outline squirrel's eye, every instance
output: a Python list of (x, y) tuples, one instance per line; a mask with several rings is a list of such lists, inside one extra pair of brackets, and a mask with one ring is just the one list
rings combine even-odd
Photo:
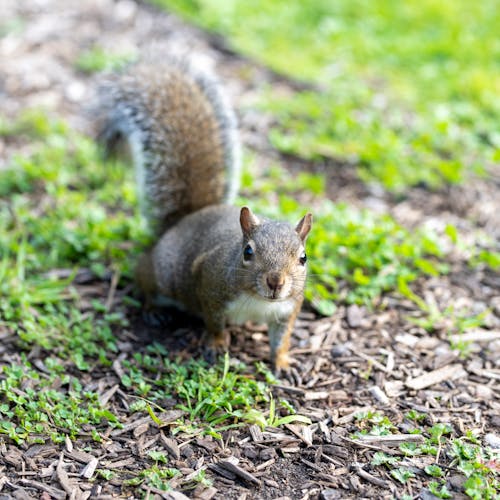
[(299, 260), (299, 261), (301, 265), (305, 265), (306, 261), (307, 261), (307, 257), (305, 252), (304, 252), (300, 255)]
[(254, 253), (253, 249), (250, 244), (247, 244), (247, 245), (244, 250), (243, 254), (245, 262), (251, 260), (254, 254)]

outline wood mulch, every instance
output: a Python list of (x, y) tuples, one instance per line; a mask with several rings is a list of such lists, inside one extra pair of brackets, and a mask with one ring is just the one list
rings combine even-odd
[[(411, 426), (404, 415), (411, 409), (425, 414), (425, 424), (449, 423), (457, 436), (473, 428), (478, 437), (498, 446), (500, 407), (500, 276), (482, 268), (470, 270), (457, 255), (448, 255), (452, 271), (447, 277), (425, 279), (417, 284), (418, 294), (444, 311), (450, 305), (477, 313), (489, 309), (484, 325), (454, 340), (470, 341), (470, 354), (462, 360), (458, 351), (450, 349), (449, 326), (445, 320), (431, 335), (409, 319), (421, 314), (410, 301), (391, 295), (384, 296), (375, 312), (356, 306), (340, 307), (332, 317), (322, 318), (306, 308), (299, 317), (293, 337), (293, 363), (289, 374), (273, 390), (276, 398), (286, 398), (300, 413), (311, 418), (312, 425), (287, 425), (277, 428), (242, 427), (223, 432), (223, 439), (170, 432), (180, 412), (173, 407), (160, 414), (161, 424), (144, 415), (130, 415), (131, 397), (120, 383), (120, 366), (160, 334), (144, 325), (135, 312), (130, 311), (132, 330), (119, 332), (120, 352), (109, 369), (100, 366), (83, 375), (83, 386), (100, 394), (100, 401), (123, 420), (124, 428), (107, 431), (101, 444), (91, 440), (91, 428), (76, 441), (19, 446), (0, 438), (0, 499), (132, 498), (132, 489), (123, 483), (152, 464), (148, 452), (161, 451), (169, 456), (168, 466), (177, 468), (181, 474), (172, 480), (173, 491), (164, 492), (148, 486), (143, 493), (151, 498), (183, 499), (187, 496), (207, 500), (214, 498), (240, 499), (263, 498), (284, 499), (389, 498), (401, 496), (403, 491), (415, 498), (434, 498), (425, 487), (424, 467), (437, 459), (431, 456), (405, 457), (398, 447), (402, 442), (419, 441), (422, 437), (410, 433)], [(89, 131), (89, 124), (83, 110), (91, 94), (92, 78), (73, 69), (80, 51), (97, 43), (104, 47), (137, 47), (155, 39), (201, 52), (215, 61), (221, 77), (227, 81), (231, 97), (241, 111), (242, 133), (245, 144), (259, 155), (264, 165), (277, 159), (266, 140), (267, 119), (248, 109), (261, 87), (271, 82), (277, 86), (295, 88), (291, 83), (222, 48), (219, 41), (171, 16), (159, 13), (150, 6), (128, 0), (112, 1), (2, 0), (2, 22), (21, 20), (25, 29), (0, 38), (0, 101), (2, 112), (12, 117), (23, 108), (44, 105), (56, 110), (78, 128)], [(350, 173), (332, 180), (331, 197), (361, 206), (375, 206), (388, 212), (409, 228), (420, 222), (440, 227), (448, 223), (457, 224), (466, 232), (481, 227), (500, 238), (500, 201), (497, 184), (480, 180), (436, 194), (415, 188), (403, 202), (365, 188)], [(264, 329), (250, 325), (232, 330), (230, 355), (244, 362), (266, 361), (270, 354)], [(355, 440), (350, 437), (357, 429), (356, 413), (378, 409), (397, 426), (396, 434)], [(196, 356), (198, 325), (181, 316), (170, 338), (160, 338), (170, 351)], [(77, 286), (83, 298), (99, 297), (120, 308), (124, 290), (114, 290), (113, 279), (99, 281), (89, 273)], [(403, 487), (389, 475), (389, 469), (369, 464), (377, 450), (396, 457), (417, 476)], [(447, 483), (455, 498), (465, 498), (461, 488), (464, 479), (442, 449), (437, 461), (447, 471)], [(1, 331), (0, 363), (13, 363), (20, 359), (15, 339)], [(6, 162), (13, 152), (29, 148), (29, 144), (0, 141), (0, 162)], [(194, 480), (202, 470), (213, 483), (210, 487)], [(98, 475), (99, 468), (115, 472), (110, 480)], [(35, 367), (42, 353), (34, 351), (28, 354)], [(292, 170), (301, 162), (287, 158)]]

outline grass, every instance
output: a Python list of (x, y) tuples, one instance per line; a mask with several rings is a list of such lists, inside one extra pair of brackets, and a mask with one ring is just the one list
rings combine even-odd
[[(361, 436), (380, 436), (408, 432), (403, 430), (399, 431), (398, 425), (407, 424), (414, 427), (410, 433), (423, 435), (422, 443), (402, 443), (399, 447), (400, 456), (390, 455), (380, 451), (374, 453), (371, 462), (372, 466), (387, 468), (392, 477), (411, 492), (411, 480), (416, 477), (416, 473), (423, 474), (428, 478), (426, 486), (432, 494), (440, 498), (453, 498), (445, 482), (448, 476), (456, 470), (465, 476), (463, 489), (469, 498), (491, 500), (495, 499), (500, 486), (497, 474), (497, 470), (500, 453), (487, 447), (482, 447), (480, 442), (471, 431), (462, 432), (447, 423), (435, 423), (430, 425), (427, 415), (411, 410), (405, 414), (404, 422), (393, 424), (387, 416), (379, 412), (373, 411), (359, 413), (356, 418), (354, 438)], [(433, 463), (428, 463), (430, 458)]]
[(97, 72), (118, 70), (135, 59), (135, 55), (131, 53), (113, 52), (106, 50), (98, 45), (96, 45), (89, 49), (82, 51), (76, 61), (75, 66), (78, 70), (88, 74), (97, 73)]
[[(103, 163), (93, 142), (69, 129), (64, 123), (39, 112), (29, 111), (12, 122), (1, 121), (1, 135), (23, 137), (31, 143), (31, 153), (13, 158), (11, 167), (3, 172), (0, 181), (0, 325), (16, 335), (18, 348), (23, 352), (37, 347), (47, 354), (43, 365), (49, 378), (40, 378), (26, 360), (13, 367), (2, 366), (2, 431), (17, 442), (38, 440), (45, 431), (55, 440), (62, 440), (65, 434), (76, 436), (84, 424), (119, 425), (117, 418), (100, 406), (96, 394), (82, 389), (68, 371), (91, 372), (97, 367), (109, 366), (117, 350), (117, 332), (128, 328), (127, 304), (133, 307), (135, 300), (128, 296), (112, 311), (99, 294), (84, 300), (73, 280), (82, 270), (102, 282), (114, 276), (119, 289), (131, 282), (131, 270), (138, 252), (150, 239), (136, 210), (135, 190), (130, 170), (117, 163)], [(420, 303), (410, 288), (412, 281), (425, 274), (435, 275), (446, 271), (438, 236), (423, 230), (408, 232), (391, 218), (324, 201), (316, 215), (316, 225), (308, 244), (311, 255), (311, 280), (305, 295), (319, 311), (329, 315), (338, 302), (374, 304), (384, 292), (398, 291)], [(294, 413), (287, 403), (274, 401), (268, 384), (274, 382), (267, 372), (256, 377), (247, 367), (225, 361), (213, 367), (194, 361), (182, 364), (172, 360), (156, 346), (124, 363), (125, 375), (120, 382), (138, 398), (133, 411), (158, 411), (165, 400), (175, 398), (187, 417), (178, 422), (179, 430), (209, 433), (217, 437), (224, 428), (247, 423), (276, 426), (305, 419)], [(302, 207), (284, 192), (297, 189), (311, 197), (324, 196), (323, 178), (305, 173), (278, 188), (279, 204), (269, 201), (276, 193), (276, 178), (283, 178), (283, 172), (276, 167), (269, 177), (246, 189), (253, 203), (260, 197), (259, 206), (269, 206), (268, 215), (299, 219), (303, 214)], [(48, 392), (48, 398), (40, 393), (55, 380), (65, 380), (57, 391)], [(435, 311), (429, 311), (428, 327), (440, 319)], [(34, 393), (21, 390), (27, 379), (31, 379)], [(460, 330), (467, 329), (465, 317), (460, 324)], [(24, 362), (28, 375), (21, 375)]]
[(500, 106), (495, 96), (500, 93), (498, 27), (500, 16), (495, 0), (472, 4), (464, 0), (394, 2), (383, 0), (368, 2), (364, 0), (331, 2), (327, 0), (314, 2), (260, 1), (249, 4), (235, 0), (151, 0), (155, 4), (172, 10), (206, 29), (222, 34), (235, 49), (294, 79), (306, 81), (318, 86), (318, 90), (299, 92), (284, 96), (271, 91), (262, 97), (262, 107), (275, 117), (276, 125), (270, 135), (270, 141), (280, 151), (313, 160), (328, 158), (331, 164), (353, 162), (365, 182), (376, 182), (400, 194), (408, 186), (423, 184), (432, 188), (463, 181), (472, 172), (484, 172), (500, 159), (500, 137), (496, 131), (500, 113)]
[(175, 397), (180, 403), (175, 407), (185, 412), (186, 417), (179, 425), (176, 431), (200, 432), (191, 422), (203, 422), (205, 432), (217, 438), (221, 436), (221, 431), (248, 423), (254, 423), (264, 427), (268, 425), (279, 426), (287, 423), (296, 422), (310, 423), (309, 419), (292, 413), (280, 417), (279, 412), (291, 410), (286, 401), (282, 401), (278, 412), (268, 384), (276, 381), (266, 368), (260, 366), (261, 380), (257, 380), (254, 373), (243, 363), (230, 362), (227, 354), (223, 362), (212, 366), (201, 360), (173, 361), (166, 357), (168, 353), (159, 345), (152, 345), (147, 350), (147, 355), (135, 354), (133, 362), (124, 363), (125, 374), (121, 381), (124, 386), (135, 391), (140, 398), (133, 409), (153, 411), (150, 404), (159, 409), (158, 403)]
[[(14, 136), (30, 141), (32, 153), (13, 157), (11, 166), (0, 175), (0, 327), (15, 335), (17, 348), (22, 353), (40, 348), (43, 359), (35, 370), (23, 353), (17, 364), (0, 366), (0, 432), (17, 443), (42, 441), (48, 436), (56, 442), (82, 435), (85, 424), (94, 424), (91, 438), (98, 440), (107, 427), (120, 425), (119, 418), (100, 405), (97, 394), (82, 387), (78, 379), (85, 373), (110, 366), (118, 350), (118, 333), (130, 329), (128, 307), (135, 307), (135, 298), (126, 296), (112, 309), (98, 289), (89, 296), (83, 296), (74, 279), (80, 273), (87, 273), (95, 282), (106, 284), (113, 276), (119, 290), (131, 283), (131, 271), (138, 252), (151, 240), (137, 212), (132, 171), (117, 163), (103, 162), (92, 140), (73, 131), (62, 122), (41, 112), (28, 111), (13, 122), (1, 121), (1, 134), (7, 138)], [(222, 429), (247, 423), (277, 426), (296, 421), (309, 421), (294, 412), (288, 403), (273, 401), (270, 386), (274, 379), (262, 366), (258, 374), (241, 364), (231, 364), (228, 358), (211, 367), (201, 361), (181, 362), (172, 361), (160, 346), (151, 346), (145, 354), (136, 354), (131, 361), (123, 361), (124, 374), (121, 383), (136, 400), (131, 411), (150, 413), (153, 419), (166, 399), (175, 399), (187, 415), (176, 423), (178, 432), (203, 433), (219, 436)]]
[[(268, 139), (277, 150), (315, 162), (354, 164), (361, 179), (401, 194), (413, 184), (437, 188), (446, 183), (462, 182), (472, 173), (485, 174), (500, 158), (500, 138), (494, 130), (500, 116), (497, 29), (499, 15), (492, 0), (476, 4), (461, 2), (354, 2), (259, 2), (154, 0), (175, 9), (206, 28), (223, 34), (236, 48), (293, 79), (307, 81), (320, 90), (296, 92), (285, 97), (268, 89), (261, 97), (261, 108), (276, 120)], [(15, 335), (18, 361), (0, 367), (0, 433), (18, 444), (89, 437), (98, 441), (123, 418), (100, 404), (97, 393), (81, 385), (82, 376), (110, 366), (117, 352), (120, 333), (130, 329), (129, 312), (136, 302), (132, 296), (111, 308), (100, 291), (85, 297), (73, 278), (86, 272), (107, 289), (112, 276), (121, 292), (131, 283), (131, 272), (137, 253), (151, 240), (137, 212), (134, 183), (130, 170), (117, 163), (103, 163), (92, 140), (74, 132), (63, 122), (42, 112), (27, 111), (13, 122), (0, 118), (0, 136), (27, 141), (32, 152), (14, 157), (11, 166), (0, 174), (0, 328)], [(304, 211), (293, 195), (322, 200), (315, 211), (315, 227), (308, 241), (311, 277), (305, 295), (318, 311), (331, 315), (338, 303), (357, 303), (375, 307), (384, 293), (397, 293), (411, 299), (425, 315), (414, 322), (432, 332), (441, 321), (454, 319), (449, 331), (459, 332), (482, 325), (483, 316), (436, 310), (415, 294), (413, 284), (417, 279), (447, 273), (446, 251), (460, 247), (461, 236), (451, 225), (441, 234), (420, 227), (409, 232), (392, 218), (326, 201), (324, 177), (303, 173), (291, 179), (277, 167), (259, 182), (245, 174), (245, 201), (274, 217), (298, 220)], [(121, 385), (134, 400), (126, 417), (137, 411), (160, 423), (164, 406), (173, 401), (183, 413), (172, 429), (190, 435), (205, 433), (220, 439), (222, 430), (252, 423), (265, 427), (309, 420), (296, 414), (287, 401), (275, 401), (270, 386), (275, 382), (265, 367), (247, 367), (226, 357), (213, 367), (196, 360), (181, 362), (155, 344), (123, 361)], [(464, 490), (470, 498), (495, 498), (499, 486), (495, 472), (500, 458), (468, 432), (463, 433), (446, 423), (430, 423), (423, 414), (408, 412), (404, 421), (425, 437), (422, 444), (402, 443), (398, 457), (375, 452), (371, 465), (385, 468), (409, 495), (416, 472), (425, 475), (429, 491), (440, 499), (451, 497), (446, 482), (451, 470), (457, 470), (465, 477)], [(176, 488), (179, 472), (169, 467), (165, 453), (153, 450), (147, 457), (150, 465), (132, 477), (120, 477), (129, 488)], [(97, 46), (81, 53), (74, 67), (86, 73), (118, 68), (130, 60), (129, 54), (109, 54)], [(357, 417), (353, 436), (399, 433), (401, 423), (374, 412)], [(468, 250), (470, 265), (499, 269), (500, 259), (491, 242), (480, 241)], [(35, 368), (26, 357), (33, 349), (42, 351), (42, 361)], [(183, 490), (207, 483), (203, 470)], [(99, 469), (98, 474), (107, 481), (121, 472)], [(456, 346), (465, 357), (468, 346)]]
[(54, 358), (47, 359), (45, 365), (48, 376), (41, 375), (39, 370), (34, 369), (24, 355), (21, 364), (3, 365), (0, 370), (0, 393), (1, 397), (0, 412), (0, 435), (5, 435), (18, 444), (25, 442), (36, 443), (44, 443), (48, 437), (55, 442), (63, 442), (66, 436), (73, 439), (82, 434), (82, 426), (92, 424), (91, 438), (97, 441), (101, 440), (100, 433), (110, 425), (114, 427), (120, 425), (116, 416), (101, 406), (95, 393), (84, 390), (78, 378), (68, 375)]
[[(322, 177), (302, 173), (296, 178), (291, 177), (278, 167), (273, 167), (265, 180), (256, 181), (253, 186), (245, 185), (247, 197), (240, 202), (255, 205), (257, 198), (262, 200), (258, 203), (269, 217), (284, 218), (291, 221), (298, 220), (304, 213), (303, 205), (293, 197), (294, 192), (307, 193), (311, 196), (323, 198), (322, 203), (317, 205), (314, 211), (314, 229), (308, 239), (307, 246), (309, 254), (315, 257), (309, 261), (310, 283), (306, 291), (306, 298), (321, 312), (328, 315), (334, 312), (336, 303), (358, 303), (373, 307), (384, 292), (397, 291), (404, 294), (408, 289), (408, 284), (420, 276), (436, 276), (447, 272), (447, 266), (443, 258), (443, 239), (450, 240), (446, 234), (441, 237), (434, 232), (421, 228), (414, 231), (407, 230), (388, 215), (374, 214), (367, 210), (362, 210), (342, 204), (335, 204), (326, 199)], [(289, 182), (280, 181), (289, 176)]]

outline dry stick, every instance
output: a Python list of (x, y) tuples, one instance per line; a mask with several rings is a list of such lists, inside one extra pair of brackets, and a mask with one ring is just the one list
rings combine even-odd
[(439, 461), (441, 451), (442, 447), (441, 438), (440, 436), (438, 439), (438, 449), (436, 455), (435, 463), (437, 464)]
[(388, 484), (386, 481), (380, 478), (374, 476), (365, 471), (362, 467), (361, 464), (355, 463), (351, 466), (357, 474), (364, 479), (371, 483), (384, 488), (387, 488)]
[(72, 483), (69, 479), (68, 474), (64, 468), (63, 459), (64, 454), (61, 452), (59, 459), (56, 469), (56, 475), (59, 482), (70, 498), (80, 498), (82, 493), (78, 485)]
[(107, 299), (105, 303), (105, 307), (106, 311), (109, 311), (112, 305), (114, 298), (116, 290), (120, 275), (120, 271), (115, 271), (117, 272), (113, 273), (110, 285), (110, 290), (109, 288)]
[(403, 443), (412, 442), (416, 443), (423, 442), (424, 440), (423, 436), (419, 434), (392, 434), (394, 435), (379, 436), (375, 436), (363, 435), (359, 437), (359, 441), (364, 443), (377, 444), (384, 444), (388, 446), (398, 446)]
[(255, 469), (256, 471), (260, 471), (267, 468), (275, 463), (275, 459), (273, 458), (270, 459), (256, 466)]
[(44, 491), (52, 497), (57, 500), (63, 500), (68, 496), (65, 492), (56, 488), (34, 480), (21, 479), (19, 482), (23, 485), (29, 487)]
[(500, 330), (475, 330), (470, 332), (466, 333), (455, 334), (450, 336), (450, 340), (452, 343), (463, 342), (467, 342), (469, 341), (478, 343), (483, 342), (492, 342), (496, 340), (500, 340)]
[(338, 437), (342, 440), (361, 448), (366, 448), (371, 449), (377, 451), (382, 451), (388, 454), (395, 455), (403, 455), (403, 453), (396, 450), (391, 449), (384, 446), (377, 446), (350, 439), (339, 435), (337, 434)]
[(315, 464), (311, 462), (306, 459), (302, 458), (300, 458), (300, 461), (304, 464), (317, 472), (322, 472), (322, 469)]
[(361, 352), (357, 352), (356, 355), (365, 360), (371, 363), (372, 365), (373, 366), (386, 373), (389, 373), (388, 369), (383, 365), (372, 357)]
[(221, 460), (216, 464), (223, 468), (244, 480), (245, 480), (256, 485), (260, 485), (260, 480), (250, 473), (236, 464), (229, 460)]
[(462, 364), (454, 363), (440, 368), (424, 374), (415, 378), (409, 379), (404, 384), (409, 388), (415, 390), (420, 390), (435, 384), (441, 383), (441, 382), (455, 379), (465, 373)]

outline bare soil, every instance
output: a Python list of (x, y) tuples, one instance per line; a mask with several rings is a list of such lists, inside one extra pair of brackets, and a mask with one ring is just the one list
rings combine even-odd
[[(171, 436), (168, 419), (178, 415), (173, 408), (162, 417), (166, 424), (160, 428), (148, 417), (127, 421), (130, 398), (120, 383), (120, 364), (152, 340), (160, 338), (168, 348), (186, 358), (198, 354), (197, 339), (202, 327), (188, 318), (177, 316), (170, 336), (146, 326), (131, 310), (132, 332), (124, 332), (120, 340), (121, 349), (109, 370), (99, 367), (85, 374), (83, 384), (99, 393), (110, 409), (124, 419), (125, 428), (111, 431), (99, 445), (84, 435), (75, 443), (18, 446), (0, 438), (0, 498), (132, 498), (130, 490), (123, 486), (123, 479), (150, 465), (146, 452), (160, 449), (169, 453), (171, 465), (181, 471), (176, 492), (144, 491), (152, 498), (183, 498), (183, 494), (200, 499), (303, 498), (390, 498), (408, 494), (415, 498), (434, 498), (423, 486), (428, 480), (421, 471), (431, 458), (404, 458), (397, 444), (386, 440), (354, 441), (349, 437), (354, 428), (354, 415), (361, 410), (377, 409), (389, 416), (402, 435), (409, 430), (404, 414), (412, 408), (426, 415), (426, 423), (448, 422), (458, 435), (472, 429), (481, 440), (487, 434), (500, 435), (500, 276), (482, 267), (471, 269), (454, 254), (448, 256), (452, 271), (447, 277), (420, 280), (417, 293), (443, 310), (451, 304), (477, 313), (489, 309), (485, 327), (470, 332), (471, 352), (465, 359), (451, 349), (445, 321), (431, 335), (407, 319), (420, 314), (413, 302), (387, 294), (375, 312), (358, 306), (340, 307), (332, 317), (322, 318), (305, 308), (294, 331), (292, 355), (295, 360), (290, 373), (274, 391), (289, 400), (301, 414), (311, 417), (313, 426), (290, 426), (262, 431), (252, 426), (225, 432), (222, 442), (209, 437)], [(0, 38), (0, 107), (3, 114), (14, 117), (20, 109), (43, 106), (54, 110), (83, 132), (92, 130), (84, 110), (92, 94), (93, 77), (76, 70), (74, 63), (81, 51), (96, 44), (122, 51), (143, 47), (155, 40), (202, 54), (214, 63), (240, 115), (244, 144), (256, 152), (263, 166), (278, 158), (291, 168), (323, 169), (292, 158), (282, 158), (268, 146), (266, 131), (270, 120), (250, 108), (262, 86), (272, 84), (290, 92), (296, 85), (225, 49), (219, 40), (141, 2), (102, 0), (2, 0), (1, 23), (21, 22), (25, 28)], [(362, 185), (346, 166), (328, 170), (331, 198), (388, 212), (408, 227), (424, 223), (440, 227), (450, 223), (471, 234), (479, 228), (500, 239), (499, 171), (488, 181), (478, 180), (436, 193), (414, 188), (402, 201)], [(269, 358), (266, 333), (257, 327), (233, 329), (230, 355), (248, 363)], [(400, 458), (417, 476), (403, 487), (383, 468), (369, 465), (374, 453), (381, 450)], [(439, 463), (449, 472), (447, 483), (455, 498), (464, 498), (461, 475), (449, 462), (443, 449)], [(111, 281), (91, 281), (77, 285), (83, 297), (109, 297)], [(6, 338), (0, 352), (0, 363), (13, 363), (19, 356), (14, 338)], [(0, 142), (0, 162), (5, 163), (13, 153), (30, 147), (20, 141)], [(205, 468), (214, 486), (188, 488), (195, 472)], [(96, 478), (95, 467), (117, 471), (115, 479)], [(127, 290), (115, 290), (114, 301), (118, 303)], [(34, 351), (29, 356), (33, 365), (42, 353)]]

